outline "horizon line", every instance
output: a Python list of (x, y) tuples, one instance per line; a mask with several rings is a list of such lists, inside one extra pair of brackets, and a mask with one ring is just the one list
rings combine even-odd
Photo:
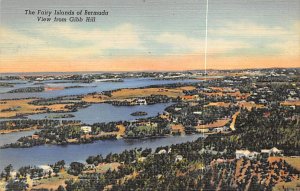
[[(90, 70), (84, 71), (63, 71), (59, 72), (55, 71), (49, 71), (31, 72), (9, 72), (1, 73), (0, 71), (0, 75), (11, 74), (28, 74), (33, 73), (31, 74), (48, 73), (133, 73), (152, 72), (156, 73), (165, 72), (181, 72), (200, 71), (204, 71), (205, 73), (205, 69), (193, 69), (191, 70), (163, 70), (159, 71), (155, 70), (149, 70), (133, 71), (135, 70), (129, 71), (108, 71), (110, 70), (102, 71), (94, 71)], [(206, 71), (238, 71), (253, 70), (257, 70), (276, 69), (300, 69), (300, 67), (267, 67), (265, 68), (252, 68), (234, 69), (206, 69)]]

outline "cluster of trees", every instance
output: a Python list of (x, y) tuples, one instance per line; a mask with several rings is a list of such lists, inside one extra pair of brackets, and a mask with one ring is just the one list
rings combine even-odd
[(136, 116), (143, 116), (148, 115), (148, 113), (143, 111), (136, 111), (138, 112), (134, 112), (129, 115)]
[(162, 119), (158, 117), (154, 118), (153, 118), (149, 121), (149, 125), (148, 123), (144, 124), (139, 123), (134, 123), (127, 126), (126, 125), (125, 137), (128, 138), (142, 138), (149, 137), (164, 136), (168, 134), (170, 134), (170, 130), (168, 126), (168, 121)]
[(16, 120), (4, 121), (0, 121), (0, 129), (3, 130), (11, 130), (24, 129), (28, 129), (34, 127), (43, 128), (56, 127), (60, 125), (60, 121), (58, 120), (53, 120), (45, 119), (37, 120), (28, 119), (24, 120)]
[(299, 150), (300, 145), (299, 112), (298, 110), (294, 110), (287, 108), (276, 106), (268, 109), (254, 109), (251, 111), (245, 110), (241, 110), (241, 114), (237, 117), (236, 126), (236, 133), (238, 137), (236, 144), (242, 147), (247, 148), (251, 150), (260, 151), (260, 149), (268, 149), (276, 147), (285, 151), (285, 155), (300, 155)]
[(20, 88), (8, 91), (8, 93), (25, 93), (38, 92), (42, 92), (46, 89), (42, 86), (38, 86), (40, 87), (30, 87)]
[(94, 123), (92, 126), (92, 130), (91, 134), (95, 134), (94, 135), (101, 133), (99, 132), (115, 132), (119, 130), (116, 126), (122, 124), (121, 122), (111, 122), (107, 123)]
[(52, 98), (42, 99), (32, 100), (34, 101), (29, 102), (29, 104), (38, 105), (44, 106), (45, 105), (62, 104), (72, 104), (76, 102), (80, 102), (82, 97), (83, 96), (77, 95), (75, 96), (64, 96)]
[(15, 176), (13, 178), (11, 175), (13, 168), (11, 164), (4, 168), (4, 173), (3, 171), (0, 175), (0, 179), (6, 178), (4, 179), (7, 181), (6, 188), (7, 191), (14, 191), (18, 190), (19, 191), (23, 191), (27, 190), (29, 186), (27, 182), (27, 176), (29, 176), (31, 180), (32, 179), (39, 179), (43, 177), (51, 177), (51, 175), (52, 171), (46, 172), (45, 173), (43, 169), (33, 166), (26, 166), (22, 167), (17, 171)]
[[(126, 150), (121, 153), (111, 153), (104, 157), (100, 155), (87, 157), (86, 163), (97, 166), (101, 163), (108, 163), (117, 162), (121, 164), (117, 170), (109, 170), (105, 173), (93, 172), (85, 173), (85, 164), (77, 162), (71, 163), (67, 171), (70, 174), (78, 176), (78, 180), (66, 180), (66, 187), (60, 186), (58, 190), (65, 190), (69, 191), (78, 190), (102, 190), (112, 184), (111, 190), (199, 190), (204, 189), (211, 190), (226, 190), (265, 189), (271, 189), (279, 179), (287, 182), (291, 180), (291, 175), (299, 173), (284, 161), (277, 161), (273, 163), (269, 163), (265, 158), (258, 158), (255, 160), (240, 159), (242, 164), (239, 169), (236, 169), (237, 160), (226, 160), (234, 158), (236, 149), (245, 146), (236, 144), (238, 139), (240, 134), (226, 135), (219, 134), (211, 135), (204, 139), (200, 138), (194, 142), (190, 142), (157, 148), (153, 153), (151, 149), (140, 149)], [(64, 162), (60, 161), (52, 166), (53, 170), (57, 167), (57, 172), (64, 167)], [(224, 162), (211, 162), (219, 158), (223, 158)], [(270, 182), (266, 185), (264, 179), (271, 177)], [(182, 156), (183, 160), (177, 161), (176, 159), (178, 155)], [(235, 177), (237, 171), (243, 178)], [(276, 175), (269, 176), (268, 174), (274, 171)], [(138, 160), (142, 157), (147, 157), (142, 161)], [(284, 170), (285, 178), (280, 174)], [(161, 150), (165, 150), (168, 152), (160, 153)], [(17, 182), (11, 182), (8, 187)]]
[(0, 110), (2, 112), (8, 112), (17, 111), (22, 107), (18, 106), (14, 106), (16, 107), (12, 107)]
[(14, 87), (14, 83), (0, 82), (0, 87)]
[(65, 168), (65, 162), (66, 161), (62, 160), (57, 162), (53, 165), (50, 165), (50, 166), (53, 170), (54, 174), (55, 172), (56, 177), (60, 171)]
[[(172, 120), (176, 120), (177, 122), (182, 124), (186, 127), (191, 126), (197, 126), (201, 121), (201, 124), (209, 124), (223, 118), (230, 118), (237, 110), (238, 112), (238, 107), (234, 106), (225, 107), (209, 106), (203, 106), (203, 104), (200, 104), (193, 106), (183, 103), (178, 103), (173, 105), (166, 108), (166, 111), (170, 113), (171, 117)], [(200, 113), (194, 113), (196, 112), (202, 112)], [(180, 108), (180, 110), (177, 109)]]
[[(46, 144), (56, 144), (60, 145), (69, 144), (68, 139), (74, 139), (78, 140), (72, 143), (74, 144), (85, 143), (90, 143), (96, 140), (111, 139), (115, 139), (116, 135), (113, 134), (109, 135), (97, 136), (87, 137), (89, 138), (84, 137), (85, 133), (81, 130), (81, 124), (76, 123), (76, 121), (67, 121), (63, 120), (63, 121), (43, 119), (44, 120), (22, 120), (0, 122), (0, 124), (4, 125), (3, 129), (7, 129), (10, 127), (15, 129), (17, 128), (24, 129), (29, 128), (35, 125), (43, 129), (38, 132), (35, 132), (36, 137), (34, 139), (32, 136), (22, 137), (15, 143), (8, 144), (3, 146), (2, 148), (23, 148), (36, 146)], [(89, 134), (93, 135), (97, 135), (102, 132), (115, 132), (119, 130), (116, 126), (119, 124), (122, 124), (122, 122), (110, 122), (108, 123), (96, 123), (91, 126), (91, 131), (92, 130)], [(17, 123), (14, 127), (14, 121)], [(42, 124), (44, 126), (38, 126)], [(24, 125), (22, 122), (24, 121)]]
[[(104, 159), (100, 156), (89, 157), (87, 160), (91, 164), (97, 164), (100, 162), (121, 162), (127, 161), (117, 171), (109, 171), (104, 174), (91, 173), (85, 174), (79, 176), (79, 181), (68, 181), (66, 189), (69, 190), (80, 189), (87, 190), (93, 188), (98, 188), (102, 189), (108, 185), (112, 185), (111, 190), (202, 190), (235, 190), (239, 189), (242, 190), (256, 188), (263, 189), (271, 189), (275, 184), (277, 180), (282, 177), (279, 172), (284, 171), (285, 176), (282, 181), (290, 182), (290, 177), (297, 172), (284, 161), (269, 163), (266, 159), (262, 158), (252, 161), (245, 159), (239, 159), (243, 162), (239, 169), (236, 169), (237, 165), (237, 160), (232, 160), (221, 162), (210, 162), (221, 156), (206, 154), (200, 154), (199, 151), (202, 146), (209, 146), (209, 143), (198, 140), (191, 143), (186, 143), (165, 147), (157, 148), (154, 154), (148, 151), (146, 160), (142, 162), (135, 162), (137, 157), (140, 157), (144, 151), (139, 150), (131, 151), (127, 151), (120, 154), (109, 155)], [(177, 154), (183, 154), (184, 160), (178, 162), (175, 159)], [(171, 147), (171, 153), (157, 154), (159, 150), (164, 149), (169, 150)], [(135, 172), (138, 174), (133, 178), (123, 180), (126, 175), (130, 175)], [(276, 175), (268, 176), (273, 170), (276, 171)], [(197, 164), (203, 164), (204, 168), (197, 167)], [(271, 177), (268, 184), (264, 180)], [(214, 137), (213, 140), (220, 138), (221, 137)], [(240, 175), (236, 176), (237, 170)], [(125, 158), (130, 159), (126, 161)], [(241, 176), (244, 178), (239, 178)]]

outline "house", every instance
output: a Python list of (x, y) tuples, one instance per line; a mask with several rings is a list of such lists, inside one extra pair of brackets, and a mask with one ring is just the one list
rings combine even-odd
[(259, 99), (259, 103), (264, 104), (268, 103), (266, 99)]
[(193, 114), (200, 115), (202, 115), (202, 111), (194, 111)]
[(213, 128), (213, 132), (217, 132), (217, 133), (229, 130), (229, 127), (223, 126), (225, 127), (221, 127)]
[(160, 154), (166, 154), (168, 152), (164, 149), (162, 149), (157, 153)]
[(183, 160), (183, 156), (181, 155), (177, 155), (175, 159), (175, 162), (179, 162), (179, 161)]
[(82, 126), (81, 128), (81, 132), (82, 131), (87, 134), (88, 132), (89, 134), (92, 130), (92, 127), (90, 126)]
[(254, 151), (252, 152), (248, 150), (236, 150), (236, 159), (240, 159), (240, 158), (244, 157), (248, 159), (253, 159), (258, 158), (256, 157), (260, 154), (259, 153)]
[(51, 171), (52, 173), (53, 171), (53, 169), (48, 165), (39, 165), (41, 166), (37, 166), (42, 169), (44, 173), (47, 173)]
[(294, 102), (299, 101), (299, 98), (297, 97), (287, 97), (289, 98), (285, 101), (289, 101)]
[(84, 168), (86, 169), (84, 170), (91, 170), (95, 169), (95, 165), (93, 164), (86, 164)]
[(270, 149), (263, 149), (261, 150), (261, 154), (267, 155), (267, 156), (282, 155), (282, 153), (283, 151), (278, 149), (275, 147), (274, 147)]
[(146, 99), (137, 99), (136, 102), (136, 104), (141, 105), (147, 105), (147, 103)]
[(182, 110), (182, 108), (179, 108), (177, 107), (173, 110), (178, 111)]
[(243, 157), (248, 158), (251, 152), (248, 150), (236, 150), (236, 159), (239, 159)]
[(41, 77), (34, 79), (37, 81), (43, 81), (45, 79)]
[(209, 133), (211, 131), (207, 128), (197, 128), (197, 132), (204, 133)]

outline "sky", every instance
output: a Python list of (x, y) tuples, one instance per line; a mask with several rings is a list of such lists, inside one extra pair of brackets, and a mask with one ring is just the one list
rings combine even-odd
[[(89, 71), (154, 71), (177, 70), (192, 70), (204, 68), (205, 33), (205, 22), (206, 0), (105, 0), (1, 0), (0, 8), (1, 12), (0, 17), (1, 24), (0, 31), (0, 73), (13, 72), (48, 72)], [(235, 69), (281, 67), (300, 67), (300, 0), (209, 0), (207, 65), (207, 69)], [(36, 10), (70, 10), (107, 11), (109, 15), (96, 17), (96, 22), (90, 23), (65, 22), (61, 23), (53, 22), (37, 22), (37, 15), (25, 15), (25, 9)], [(52, 20), (56, 16), (51, 15)]]

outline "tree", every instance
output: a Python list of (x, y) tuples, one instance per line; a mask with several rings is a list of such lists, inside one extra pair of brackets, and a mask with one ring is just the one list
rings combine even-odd
[(82, 172), (84, 168), (84, 164), (83, 164), (79, 162), (72, 162), (70, 165), (70, 170), (69, 168), (68, 173), (73, 175), (77, 176)]
[(12, 165), (10, 164), (4, 168), (5, 174), (5, 176), (6, 182), (10, 176), (10, 173), (12, 169)]
[(57, 190), (58, 191), (65, 191), (65, 188), (61, 185), (60, 185)]
[(24, 182), (11, 180), (7, 183), (6, 188), (6, 190), (9, 191), (25, 191), (27, 187), (27, 186)]
[(52, 171), (50, 171), (52, 170), (48, 171), (48, 177), (51, 178)]

